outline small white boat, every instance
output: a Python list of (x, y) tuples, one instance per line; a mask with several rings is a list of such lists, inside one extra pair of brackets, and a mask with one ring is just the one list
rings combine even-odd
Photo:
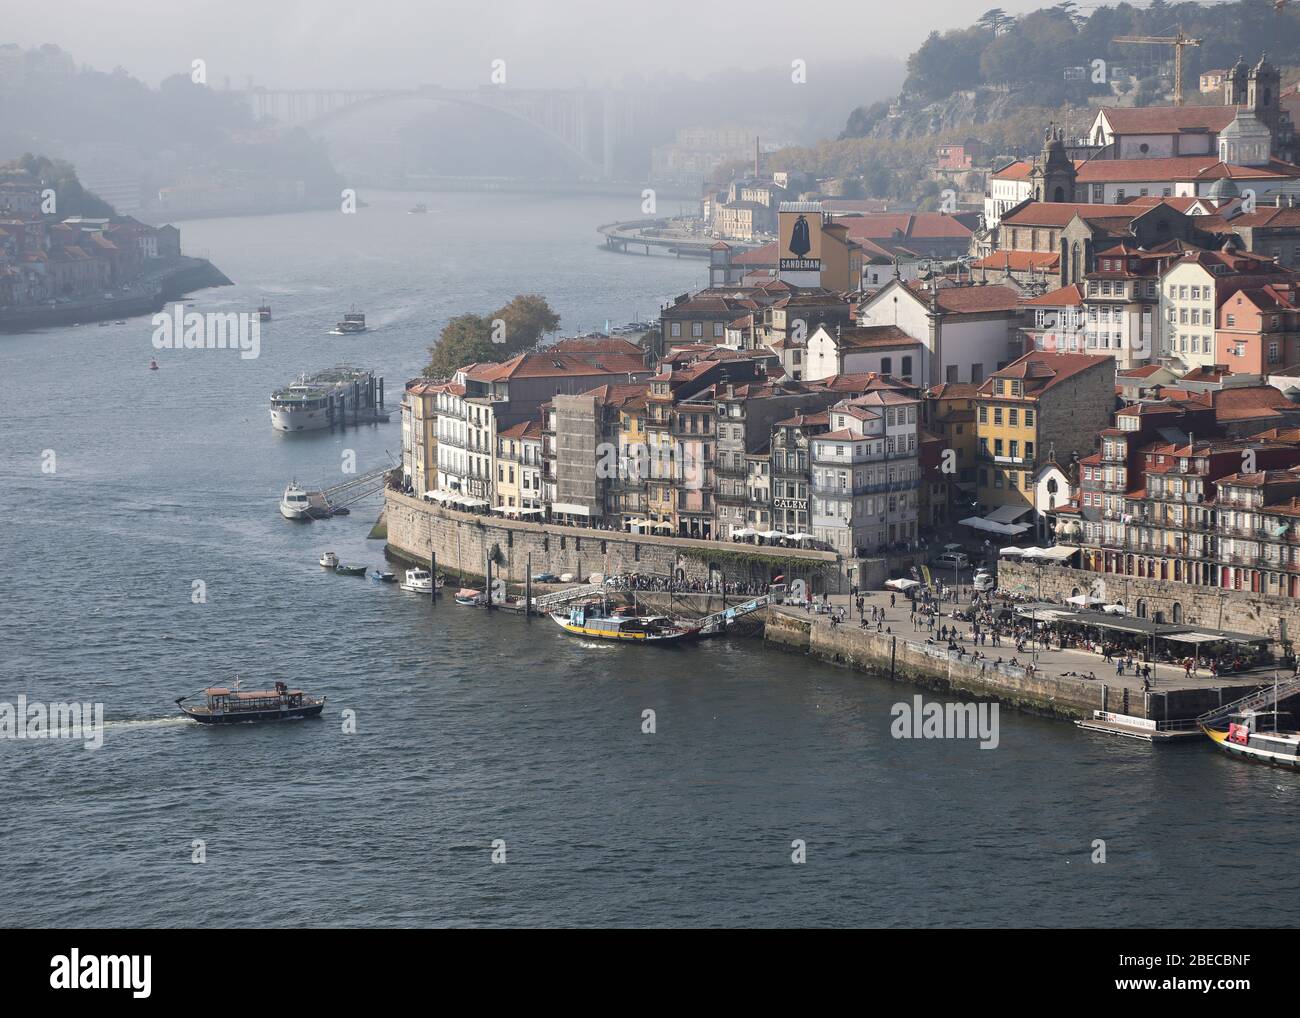
[(319, 563), (323, 568), (330, 569), (336, 569), (339, 564), (339, 560), (335, 552), (331, 551), (327, 551), (320, 558)]
[[(429, 570), (421, 568), (413, 568), (405, 571), (404, 577), (400, 584), (401, 589), (426, 594), (431, 593), (433, 589), (433, 579)], [(443, 587), (443, 582), (440, 577), (437, 584), (439, 588)]]
[(306, 491), (294, 480), (289, 483), (284, 492), (280, 504), (280, 511), (283, 517), (290, 520), (297, 520), (310, 519), (310, 503)]

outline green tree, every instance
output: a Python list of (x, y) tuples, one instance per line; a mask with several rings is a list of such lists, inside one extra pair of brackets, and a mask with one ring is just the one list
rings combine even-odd
[(450, 320), (443, 329), (437, 342), (429, 348), (430, 359), (423, 371), (424, 376), (430, 378), (444, 378), (450, 376), (459, 368), (471, 363), (497, 361), (501, 359), (500, 346), (492, 343), (492, 326), (490, 320), (474, 314), (463, 314)]
[(991, 37), (996, 37), (999, 33), (1000, 25), (1009, 20), (1004, 9), (1000, 8), (995, 8), (987, 11), (977, 20), (976, 25), (989, 29)]
[(544, 296), (537, 294), (522, 294), (515, 297), (491, 316), (492, 322), (501, 321), (504, 325), (504, 349), (491, 359), (501, 359), (501, 353), (508, 357), (528, 349), (537, 343), (544, 335), (559, 328), (560, 318), (551, 308)]

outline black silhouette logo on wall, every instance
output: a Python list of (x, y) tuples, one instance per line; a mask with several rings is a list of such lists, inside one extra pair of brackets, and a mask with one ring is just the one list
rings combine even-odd
[(811, 248), (808, 223), (806, 217), (801, 214), (794, 223), (791, 234), (789, 249), (796, 257), (802, 258), (807, 255)]

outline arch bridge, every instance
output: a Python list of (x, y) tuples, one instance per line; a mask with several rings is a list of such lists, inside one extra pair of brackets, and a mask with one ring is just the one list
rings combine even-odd
[(615, 143), (631, 133), (629, 118), (614, 93), (582, 89), (513, 89), (491, 85), (469, 90), (429, 86), (416, 89), (283, 90), (254, 87), (242, 91), (255, 116), (316, 133), (335, 127), (353, 117), (410, 112), (411, 116), (447, 103), (474, 108), (524, 124), (567, 152), (588, 175), (602, 179), (612, 178)]

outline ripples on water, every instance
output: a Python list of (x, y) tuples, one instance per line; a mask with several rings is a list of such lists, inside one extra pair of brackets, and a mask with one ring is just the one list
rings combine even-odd
[[(264, 405), (273, 386), (346, 357), (384, 372), (393, 401), (443, 320), (464, 310), (490, 311), (520, 290), (548, 293), (570, 327), (650, 317), (655, 302), (703, 281), (703, 263), (613, 256), (596, 250), (593, 224), (635, 214), (606, 201), (439, 195), (440, 217), (406, 217), (412, 196), (386, 196), (345, 226), (329, 214), (183, 224), (187, 248), (206, 249), (239, 286), (197, 295), (200, 309), (274, 307), (259, 361), (220, 352), (163, 352), (151, 374), (148, 321), (0, 338), (0, 521), (0, 700), (102, 700), (109, 722), (98, 753), (73, 744), (0, 741), (1, 869), (8, 883), (0, 923), (42, 925), (977, 925), (1219, 925), (1229, 910), (1263, 926), (1297, 921), (1293, 867), (1298, 778), (1225, 760), (1199, 745), (1163, 750), (1081, 734), (1069, 725), (1003, 713), (1000, 749), (889, 738), (890, 706), (915, 692), (731, 640), (684, 648), (628, 648), (571, 640), (550, 623), (428, 602), (385, 585), (323, 573), (315, 559), (330, 547), (346, 562), (381, 563), (381, 545), (365, 540), (372, 512), (308, 526), (282, 522), (274, 506), (285, 481), (335, 479), (344, 449), (355, 449), (362, 470), (400, 449), (399, 425), (291, 439), (271, 433)], [(175, 716), (174, 697), (237, 674), (255, 685), (281, 676), (330, 698), (323, 721), (209, 730)], [(354, 303), (383, 326), (360, 340), (325, 337), (323, 332)], [(248, 894), (270, 872), (287, 878), (274, 893)], [(42, 449), (57, 452), (57, 474), (39, 473)], [(358, 734), (342, 735), (340, 710), (355, 710)], [(508, 864), (490, 864), (492, 840), (505, 839)], [(1106, 839), (1108, 863), (1088, 862), (1095, 838)], [(807, 842), (808, 863), (790, 864), (792, 840)], [(642, 710), (656, 711), (657, 734), (641, 735)], [(206, 582), (207, 604), (191, 604), (192, 580)], [(194, 840), (206, 842), (206, 864), (190, 863)], [(512, 231), (504, 252), (491, 241), (497, 228)]]

